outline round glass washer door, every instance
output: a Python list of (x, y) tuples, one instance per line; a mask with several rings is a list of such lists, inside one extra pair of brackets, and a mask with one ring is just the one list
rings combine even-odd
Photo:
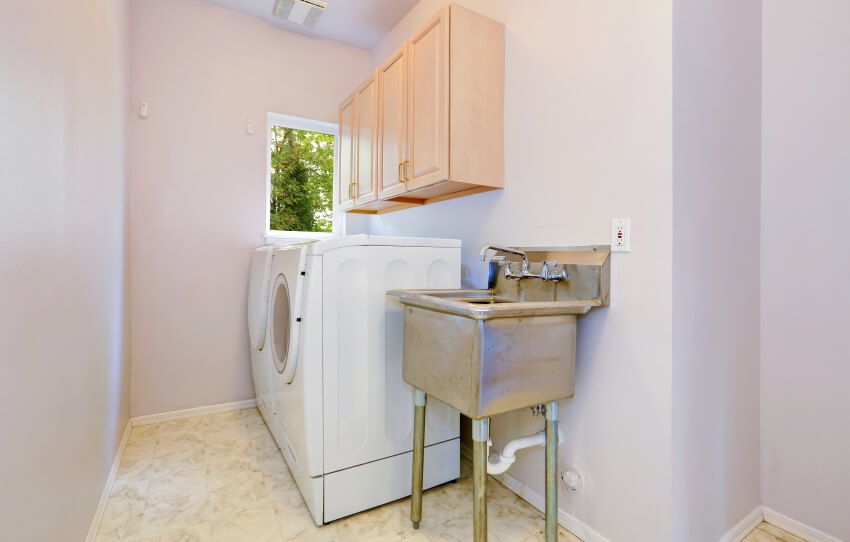
[(295, 328), (296, 319), (292, 313), (293, 305), (287, 280), (284, 274), (279, 274), (276, 279), (272, 290), (271, 321), (271, 336), (272, 356), (277, 372), (280, 373), (285, 383), (291, 383), (294, 377), (297, 361), (297, 332)]

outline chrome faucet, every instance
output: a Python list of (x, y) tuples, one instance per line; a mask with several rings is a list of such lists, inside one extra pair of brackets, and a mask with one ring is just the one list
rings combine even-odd
[[(558, 282), (562, 280), (569, 280), (569, 275), (565, 266), (557, 273), (558, 264), (557, 261), (549, 261), (547, 260), (542, 262), (539, 278), (545, 281)], [(553, 273), (553, 269), (557, 272)]]
[(539, 274), (534, 274), (530, 272), (530, 267), (526, 253), (521, 250), (498, 245), (488, 244), (481, 249), (480, 254), (481, 260), (486, 260), (487, 252), (492, 250), (497, 253), (504, 253), (517, 255), (522, 258), (522, 265), (520, 273), (515, 273), (512, 269), (509, 261), (504, 264), (504, 278), (518, 280), (526, 278), (536, 278), (548, 282), (553, 282), (568, 281), (570, 278), (566, 265), (559, 267), (558, 262), (553, 260), (544, 260), (541, 264), (541, 269)]
[(524, 251), (499, 245), (487, 244), (480, 250), (480, 256), (482, 261), (486, 260), (486, 255), (488, 251), (492, 250), (497, 253), (504, 253), (517, 255), (522, 258), (522, 266), (520, 274), (516, 275), (512, 274), (510, 268), (510, 264), (506, 265), (505, 276), (508, 278), (520, 279), (529, 274), (529, 265), (527, 256)]

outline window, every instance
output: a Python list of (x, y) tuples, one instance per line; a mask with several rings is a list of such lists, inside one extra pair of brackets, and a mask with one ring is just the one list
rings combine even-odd
[(338, 230), (334, 225), (339, 222), (335, 214), (334, 204), (336, 135), (339, 128), (334, 124), (269, 113), (268, 117), (267, 196), (267, 233), (272, 237), (327, 236)]

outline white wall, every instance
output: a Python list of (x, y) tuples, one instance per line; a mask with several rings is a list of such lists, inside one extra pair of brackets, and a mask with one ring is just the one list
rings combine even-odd
[(850, 500), (850, 356), (847, 309), (850, 304), (850, 257), (845, 234), (850, 228), (850, 74), (850, 4), (843, 0), (796, 1), (774, 0), (764, 2), (763, 41), (762, 328), (761, 408), (762, 494), (764, 505), (844, 540), (850, 540), (850, 516), (846, 513)]
[(0, 234), (0, 471), (0, 540), (53, 542), (84, 539), (115, 455), (129, 412), (126, 271), (125, 155), (128, 78), (128, 5), (120, 0), (69, 0), (62, 2), (0, 2)]
[[(368, 71), (370, 58), (367, 52), (333, 42), (317, 40), (279, 30), (261, 21), (194, 0), (135, 0), (132, 4), (132, 105), (149, 102), (149, 118), (132, 120), (130, 166), (133, 273), (132, 278), (132, 410), (133, 416), (253, 398), (246, 325), (246, 294), (250, 249), (262, 245), (265, 226), (266, 145), (265, 120), (269, 111), (336, 123), (338, 105)], [(255, 122), (255, 135), (247, 136), (244, 125), (249, 118)]]
[[(377, 234), (459, 237), (463, 240), (464, 281), (469, 287), (486, 283), (486, 266), (478, 260), (478, 249), (487, 242), (521, 245), (609, 244), (611, 217), (633, 218), (633, 253), (612, 256), (611, 307), (582, 318), (579, 325), (576, 396), (560, 407), (567, 440), (561, 448), (561, 467), (575, 463), (585, 475), (587, 489), (575, 495), (560, 492), (560, 506), (612, 540), (655, 541), (670, 539), (672, 335), (672, 295), (671, 72), (672, 18), (670, 0), (637, 3), (624, 0), (601, 2), (547, 0), (529, 10), (516, 2), (469, 0), (459, 2), (506, 23), (505, 189), (372, 218), (367, 229)], [(423, 0), (378, 47), (371, 62), (378, 64), (441, 5), (438, 0)], [(540, 429), (543, 422), (526, 411), (494, 418), (491, 431), (497, 448), (513, 437)], [(541, 449), (523, 453), (510, 473), (542, 494), (543, 460)]]
[(760, 504), (759, 465), (759, 338), (761, 23), (761, 2), (740, 2), (736, 0), (675, 0), (673, 11), (673, 375), (673, 541), (715, 542)]

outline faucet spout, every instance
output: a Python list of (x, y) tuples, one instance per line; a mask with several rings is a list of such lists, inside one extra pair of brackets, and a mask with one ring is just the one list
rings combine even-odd
[(488, 251), (492, 250), (497, 253), (504, 253), (517, 255), (522, 258), (522, 266), (521, 273), (515, 276), (511, 275), (510, 264), (505, 267), (506, 277), (519, 279), (527, 275), (529, 271), (529, 264), (527, 256), (525, 252), (521, 250), (494, 244), (487, 244), (481, 249), (480, 254), (481, 260), (486, 260), (486, 255)]
[(487, 244), (480, 250), (480, 257), (482, 261), (486, 259), (486, 255), (488, 251), (492, 250), (497, 253), (505, 253), (517, 255), (521, 257), (523, 262), (523, 267), (527, 268), (528, 262), (527, 256), (525, 252), (521, 250), (503, 246), (491, 244)]

